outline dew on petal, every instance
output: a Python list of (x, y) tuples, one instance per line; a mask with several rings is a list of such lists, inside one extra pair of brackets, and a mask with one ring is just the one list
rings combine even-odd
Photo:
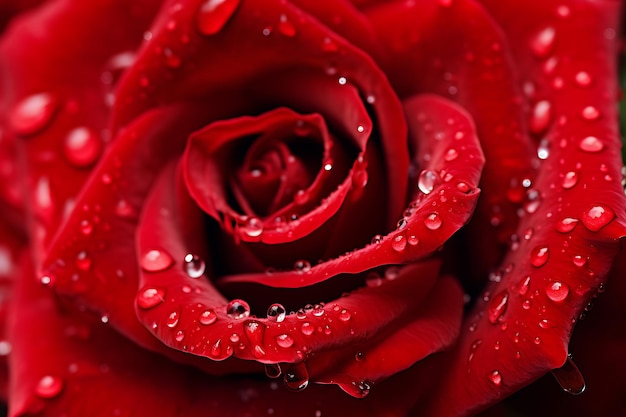
[(196, 20), (196, 24), (201, 33), (205, 35), (214, 35), (220, 32), (225, 27), (236, 11), (240, 3), (240, 0), (207, 0), (200, 6)]
[(583, 215), (581, 219), (586, 228), (593, 232), (597, 232), (611, 222), (615, 218), (615, 214), (613, 210), (607, 206), (601, 205), (595, 205), (588, 209)]
[(136, 298), (138, 307), (145, 309), (150, 309), (164, 302), (166, 291), (160, 288), (147, 288), (138, 293)]
[(259, 218), (251, 217), (246, 220), (243, 224), (239, 225), (239, 230), (243, 238), (249, 238), (244, 240), (259, 238), (263, 232), (264, 227), (262, 222)]
[(52, 95), (45, 93), (40, 93), (26, 97), (17, 104), (9, 117), (9, 121), (11, 126), (18, 135), (31, 135), (39, 132), (50, 123), (57, 109), (57, 102)]
[(546, 294), (549, 299), (556, 302), (560, 302), (564, 301), (567, 297), (569, 293), (569, 286), (562, 282), (558, 281), (554, 281), (547, 286), (546, 290)]
[(544, 246), (538, 246), (533, 249), (531, 253), (531, 264), (535, 267), (540, 267), (546, 264), (549, 258), (550, 253), (548, 247)]
[(95, 133), (91, 129), (84, 127), (79, 127), (70, 131), (66, 136), (64, 142), (64, 153), (67, 160), (76, 167), (87, 167), (92, 165), (96, 162), (100, 155), (102, 150), (102, 145), (101, 141)]
[(402, 252), (406, 247), (407, 243), (407, 239), (403, 233), (398, 233), (393, 237), (391, 241), (391, 245), (392, 249), (398, 252)]
[(159, 272), (167, 269), (173, 265), (173, 258), (166, 251), (159, 249), (151, 249), (146, 251), (141, 258), (140, 263), (143, 270), (149, 272)]
[(554, 47), (556, 31), (553, 27), (546, 27), (535, 35), (530, 42), (530, 47), (532, 51), (537, 57), (541, 58), (545, 57), (551, 53)]
[(229, 302), (227, 306), (227, 312), (228, 316), (234, 319), (240, 319), (248, 317), (250, 314), (250, 308), (247, 302), (240, 299), (236, 299)]
[(41, 398), (50, 399), (56, 397), (60, 394), (64, 387), (64, 383), (62, 379), (58, 376), (46, 375), (39, 380), (35, 388), (35, 394)]
[(297, 33), (296, 29), (294, 25), (291, 21), (289, 21), (286, 15), (282, 14), (279, 21), (278, 26), (278, 31), (282, 34), (287, 37), (294, 37)]
[(583, 119), (590, 121), (596, 120), (600, 117), (600, 113), (598, 109), (593, 106), (585, 106), (581, 112), (581, 115)]
[(295, 342), (293, 338), (290, 335), (286, 334), (282, 334), (275, 337), (275, 338), (277, 345), (283, 348), (289, 348), (293, 346)]
[(206, 325), (210, 325), (216, 322), (217, 320), (217, 315), (213, 309), (207, 309), (200, 314), (199, 319), (199, 323), (206, 326)]
[(518, 293), (523, 296), (527, 294), (529, 290), (530, 286), (531, 279), (530, 275), (527, 275), (521, 282), (518, 289)]
[(579, 148), (583, 151), (590, 153), (594, 153), (602, 151), (604, 148), (604, 143), (598, 138), (594, 136), (588, 136), (581, 140), (579, 144)]
[(442, 224), (442, 220), (440, 217), (437, 213), (431, 213), (424, 219), (424, 223), (426, 227), (430, 230), (436, 230), (440, 228)]
[(502, 377), (500, 372), (496, 370), (494, 370), (487, 375), (488, 380), (494, 385), (497, 387), (501, 386), (502, 382)]
[(196, 255), (189, 253), (185, 255), (184, 260), (183, 268), (186, 273), (189, 277), (194, 279), (199, 278), (204, 275), (206, 269), (206, 265), (203, 259)]
[(565, 189), (570, 189), (574, 187), (578, 182), (579, 178), (578, 173), (575, 171), (569, 171), (564, 175), (562, 183), (562, 187)]
[(530, 120), (530, 128), (533, 133), (541, 133), (547, 129), (552, 119), (552, 106), (549, 100), (542, 100), (535, 103), (533, 108)]
[(267, 311), (267, 318), (271, 321), (277, 322), (279, 323), (284, 321), (286, 316), (286, 310), (282, 304), (276, 303), (270, 306)]
[(440, 181), (439, 175), (435, 172), (431, 170), (422, 170), (419, 176), (418, 181), (418, 187), (421, 192), (425, 194), (430, 194)]
[(591, 76), (588, 72), (584, 71), (580, 71), (576, 73), (575, 77), (575, 81), (577, 85), (583, 87), (587, 87), (591, 84), (593, 80)]
[(171, 312), (166, 319), (165, 324), (166, 322), (167, 327), (172, 328), (176, 327), (178, 325), (180, 318), (180, 312), (176, 310), (172, 312)]
[(494, 325), (504, 313), (506, 310), (509, 296), (508, 291), (504, 290), (492, 298), (489, 304), (488, 312), (488, 316), (489, 320)]

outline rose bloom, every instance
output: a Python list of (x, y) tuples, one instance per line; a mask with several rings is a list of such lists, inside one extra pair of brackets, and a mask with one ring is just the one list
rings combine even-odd
[(623, 398), (626, 348), (625, 257), (620, 255), (620, 238), (626, 234), (626, 213), (617, 114), (621, 2), (613, 0), (88, 0), (8, 0), (0, 4), (0, 332), (0, 390), (10, 416), (525, 416), (626, 416)]

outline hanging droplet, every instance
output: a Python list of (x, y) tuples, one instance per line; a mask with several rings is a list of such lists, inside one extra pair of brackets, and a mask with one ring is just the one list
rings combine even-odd
[(431, 213), (424, 219), (424, 223), (426, 227), (430, 230), (436, 230), (440, 228), (442, 224), (442, 220), (437, 213)]
[(535, 35), (530, 42), (530, 47), (532, 51), (537, 57), (541, 58), (545, 57), (551, 53), (554, 46), (555, 40), (556, 30), (552, 27), (546, 27)]
[(586, 385), (583, 377), (580, 371), (573, 361), (571, 355), (569, 355), (565, 363), (562, 367), (551, 371), (552, 374), (563, 389), (566, 392), (573, 395), (578, 395), (583, 393), (586, 389)]
[(294, 264), (294, 270), (295, 270), (302, 273), (311, 271), (311, 263), (306, 260), (297, 260)]
[(489, 304), (488, 312), (488, 316), (489, 320), (494, 325), (504, 313), (506, 310), (508, 303), (509, 294), (505, 289), (492, 298)]
[(302, 362), (294, 365), (284, 373), (284, 383), (287, 388), (293, 391), (302, 391), (308, 386), (309, 382), (309, 375), (308, 371), (304, 362)]
[(569, 285), (559, 281), (555, 281), (548, 285), (546, 289), (546, 293), (547, 297), (553, 301), (557, 302), (561, 302), (565, 300), (569, 293)]
[(562, 187), (565, 189), (570, 189), (574, 187), (578, 182), (579, 176), (578, 178), (578, 173), (574, 171), (569, 171), (564, 175), (562, 183)]
[(538, 246), (533, 249), (530, 255), (531, 259), (531, 264), (535, 267), (540, 267), (546, 264), (549, 258), (550, 253), (548, 247), (544, 246)]
[(274, 379), (280, 377), (282, 373), (282, 368), (281, 370), (280, 364), (266, 364), (265, 367), (265, 373), (267, 377)]
[(584, 213), (582, 217), (582, 221), (586, 228), (593, 232), (597, 232), (611, 222), (615, 218), (615, 214), (613, 210), (606, 206), (602, 205), (595, 205), (589, 209)]
[(440, 179), (438, 174), (431, 170), (422, 170), (419, 176), (418, 181), (418, 187), (421, 192), (425, 194), (430, 194), (433, 190), (438, 184)]
[(37, 133), (47, 126), (51, 121), (57, 109), (57, 101), (49, 93), (39, 93), (27, 97), (20, 101), (15, 107), (9, 118), (10, 125), (17, 134), (22, 135), (31, 135)]
[(198, 28), (203, 35), (214, 35), (221, 31), (232, 17), (240, 4), (240, 0), (206, 0), (200, 7), (197, 15), (196, 22)]
[(201, 313), (198, 320), (200, 324), (205, 325), (210, 325), (216, 322), (217, 320), (217, 315), (213, 309), (207, 309)]
[(159, 272), (167, 269), (173, 265), (173, 258), (168, 253), (163, 250), (157, 249), (151, 249), (144, 253), (141, 259), (140, 263), (143, 270), (149, 272)]
[(566, 217), (557, 223), (556, 228), (557, 231), (563, 233), (567, 233), (571, 231), (575, 228), (579, 221), (579, 220), (574, 218)]
[(262, 221), (258, 218), (254, 217), (249, 217), (243, 224), (239, 225), (239, 230), (244, 240), (256, 240), (260, 237), (263, 232), (264, 226)]
[(282, 334), (275, 337), (275, 338), (277, 345), (283, 348), (289, 348), (293, 346), (295, 342), (293, 338), (290, 335), (286, 334)]
[(502, 377), (500, 372), (496, 370), (494, 370), (487, 375), (488, 379), (491, 383), (497, 387), (501, 386), (502, 382)]
[(594, 136), (586, 136), (579, 144), (579, 148), (583, 151), (591, 153), (601, 152), (604, 148), (604, 143), (598, 138)]
[(39, 380), (35, 388), (35, 394), (41, 398), (48, 399), (56, 397), (60, 394), (64, 387), (64, 383), (61, 378), (56, 376), (46, 375)]
[(145, 309), (150, 309), (164, 302), (166, 293), (165, 290), (158, 288), (147, 288), (138, 293), (136, 299), (138, 307)]
[(185, 255), (184, 260), (183, 268), (189, 277), (194, 279), (199, 278), (204, 275), (206, 269), (206, 265), (204, 261), (199, 256), (189, 253)]
[(549, 100), (542, 100), (536, 103), (533, 107), (530, 122), (530, 128), (533, 133), (538, 134), (544, 132), (548, 127), (552, 119), (552, 106)]
[(250, 308), (247, 302), (240, 299), (236, 299), (229, 302), (227, 306), (227, 312), (228, 316), (234, 319), (240, 319), (248, 317), (250, 314)]
[(267, 317), (270, 321), (279, 322), (277, 323), (283, 322), (286, 316), (286, 311), (283, 305), (278, 303), (275, 303), (270, 306), (267, 311)]

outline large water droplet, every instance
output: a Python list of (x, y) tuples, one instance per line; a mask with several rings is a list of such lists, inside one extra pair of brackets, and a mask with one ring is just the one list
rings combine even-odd
[(294, 264), (294, 270), (295, 270), (302, 273), (311, 271), (311, 263), (306, 260), (297, 260)]
[(41, 398), (49, 399), (58, 396), (61, 392), (63, 390), (64, 384), (63, 380), (59, 377), (50, 375), (46, 375), (39, 380), (35, 388), (35, 394)]
[(440, 228), (442, 224), (442, 220), (438, 214), (436, 213), (431, 213), (424, 219), (424, 223), (427, 228), (431, 230), (436, 230)]
[(530, 47), (532, 51), (536, 56), (541, 58), (545, 57), (551, 53), (554, 46), (555, 40), (556, 30), (552, 27), (547, 27), (540, 31), (531, 39), (530, 43)]
[(64, 152), (65, 156), (70, 163), (78, 167), (86, 167), (90, 166), (96, 162), (100, 155), (102, 150), (102, 145), (100, 140), (97, 136), (91, 129), (84, 127), (79, 127), (70, 131), (65, 138), (64, 145)]
[(10, 116), (9, 122), (16, 133), (20, 135), (29, 135), (37, 133), (47, 126), (51, 121), (57, 108), (57, 103), (51, 94), (41, 93), (29, 96), (20, 101), (15, 107)]
[(270, 306), (267, 311), (267, 318), (272, 321), (280, 323), (281, 322), (283, 322), (286, 316), (286, 311), (283, 305), (278, 303), (275, 303)]
[(165, 290), (158, 288), (147, 288), (138, 293), (136, 298), (138, 307), (145, 309), (149, 309), (154, 307), (162, 303), (165, 299)]
[(398, 233), (392, 238), (391, 243), (392, 249), (393, 249), (398, 252), (402, 252), (406, 247), (407, 243), (407, 239), (403, 233)]
[(304, 362), (302, 362), (294, 365), (284, 373), (284, 383), (287, 388), (293, 391), (302, 391), (308, 386), (309, 382), (309, 375), (308, 371)]
[(282, 373), (282, 368), (281, 370), (280, 364), (266, 364), (265, 367), (265, 373), (267, 377), (274, 379), (280, 377)]
[(234, 14), (240, 4), (240, 0), (206, 0), (200, 7), (197, 15), (196, 22), (198, 29), (205, 35), (215, 35), (223, 29)]
[(190, 253), (185, 255), (184, 260), (183, 268), (184, 270), (190, 278), (198, 278), (202, 276), (205, 272), (206, 266), (205, 262), (198, 256)]
[(216, 322), (217, 320), (217, 315), (213, 309), (207, 309), (201, 313), (198, 320), (200, 324), (205, 325), (210, 325)]
[(586, 388), (586, 385), (583, 377), (580, 371), (573, 361), (570, 354), (565, 363), (562, 367), (551, 371), (552, 374), (563, 389), (566, 392), (573, 395), (578, 395), (584, 392)]
[(508, 292), (505, 290), (499, 293), (492, 298), (489, 304), (488, 312), (488, 316), (489, 320), (494, 325), (504, 313), (506, 310), (509, 296)]
[(589, 121), (597, 120), (600, 116), (600, 112), (599, 111), (596, 107), (592, 106), (585, 106), (581, 112), (581, 114), (582, 118)]
[(303, 334), (308, 336), (313, 334), (315, 330), (314, 326), (309, 322), (303, 322), (301, 325), (300, 330), (302, 333)]
[(560, 302), (564, 301), (567, 297), (569, 293), (569, 286), (562, 282), (558, 281), (554, 281), (547, 286), (546, 290), (546, 294), (549, 299), (556, 302)]
[(594, 232), (598, 231), (604, 227), (608, 224), (615, 218), (615, 214), (613, 210), (606, 206), (602, 205), (594, 205), (584, 213), (582, 217), (582, 221), (586, 228)]
[(247, 302), (240, 299), (236, 299), (229, 302), (227, 306), (227, 312), (228, 316), (234, 319), (241, 319), (250, 316), (250, 308)]
[(421, 192), (425, 194), (430, 194), (440, 181), (439, 175), (435, 172), (431, 170), (422, 170), (419, 176), (418, 181), (418, 187)]
[(293, 338), (290, 335), (286, 334), (282, 334), (275, 337), (275, 338), (277, 345), (283, 348), (289, 348), (293, 346), (295, 342)]
[(598, 138), (594, 136), (588, 136), (581, 140), (579, 144), (579, 148), (583, 151), (591, 153), (601, 152), (604, 148), (604, 143)]
[(264, 226), (262, 221), (258, 218), (254, 217), (249, 217), (243, 224), (239, 225), (239, 230), (245, 240), (256, 240), (260, 237), (263, 232)]
[(172, 266), (173, 262), (172, 256), (163, 250), (159, 249), (149, 249), (142, 257), (140, 263), (143, 270), (149, 272), (159, 272), (167, 269)]
[(588, 87), (593, 82), (592, 78), (588, 72), (584, 71), (579, 71), (575, 76), (575, 80), (576, 84), (582, 87)]
[(531, 259), (531, 264), (535, 267), (540, 267), (546, 264), (549, 258), (550, 253), (548, 247), (544, 246), (538, 246), (533, 249), (530, 255)]
[(565, 189), (570, 189), (574, 187), (578, 182), (579, 177), (577, 172), (575, 171), (569, 171), (564, 175), (562, 183), (562, 187)]

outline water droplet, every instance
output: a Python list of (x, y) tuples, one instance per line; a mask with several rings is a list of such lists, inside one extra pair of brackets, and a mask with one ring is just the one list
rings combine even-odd
[(154, 307), (160, 304), (164, 301), (166, 292), (162, 289), (158, 288), (147, 288), (138, 293), (136, 298), (138, 306), (143, 309), (149, 309)]
[(522, 280), (518, 289), (519, 294), (521, 295), (525, 295), (529, 292), (531, 278), (530, 275), (528, 275)]
[(77, 256), (75, 262), (76, 267), (81, 270), (84, 271), (88, 271), (91, 267), (93, 262), (92, 260), (88, 255), (86, 251), (82, 251), (77, 254)]
[(266, 326), (262, 323), (256, 320), (248, 320), (244, 326), (244, 334), (248, 340), (253, 346), (252, 352), (254, 357), (258, 359), (266, 355), (266, 353), (263, 347), (263, 342)]
[(499, 293), (491, 299), (488, 310), (488, 315), (489, 321), (494, 325), (504, 313), (506, 310), (509, 296), (508, 292), (505, 290)]
[(270, 306), (267, 311), (267, 318), (272, 321), (280, 323), (281, 322), (283, 322), (286, 316), (286, 311), (283, 305), (281, 304), (275, 303)]
[(585, 107), (584, 107), (581, 113), (581, 115), (583, 119), (591, 121), (596, 120), (600, 117), (600, 114), (598, 110), (593, 106), (587, 106)]
[(572, 257), (572, 261), (574, 265), (578, 267), (582, 267), (586, 264), (587, 260), (587, 258), (583, 256), (579, 255), (575, 255), (573, 256)]
[(604, 144), (601, 140), (594, 136), (586, 136), (579, 144), (579, 148), (583, 151), (591, 153), (601, 152), (604, 148)]
[(531, 300), (527, 299), (523, 301), (522, 306), (523, 309), (528, 310), (531, 308), (532, 304)]
[(456, 150), (456, 149), (451, 148), (446, 152), (444, 156), (444, 160), (447, 162), (450, 162), (454, 160), (458, 157), (458, 153)]
[(383, 236), (381, 235), (376, 235), (372, 238), (371, 243), (374, 244), (378, 244), (382, 242), (383, 240)]
[(579, 221), (579, 220), (574, 218), (566, 217), (557, 223), (556, 228), (557, 231), (563, 233), (567, 233), (573, 230), (576, 226)]
[(302, 362), (294, 365), (284, 373), (284, 383), (287, 388), (293, 391), (302, 391), (308, 386), (309, 382), (309, 375), (308, 371), (304, 362)]
[(204, 275), (206, 268), (206, 264), (199, 256), (189, 253), (185, 255), (184, 260), (183, 268), (189, 277), (195, 279), (200, 277)]
[(282, 373), (282, 370), (279, 364), (266, 364), (265, 367), (265, 373), (267, 377), (274, 379), (280, 377)]
[(430, 194), (433, 190), (438, 184), (440, 180), (439, 175), (435, 172), (431, 170), (422, 170), (419, 176), (418, 181), (418, 187), (421, 192), (425, 194)]
[(615, 218), (615, 214), (613, 210), (606, 206), (600, 205), (595, 205), (589, 209), (584, 213), (582, 217), (582, 221), (586, 228), (593, 232), (597, 232), (611, 222)]
[(78, 167), (88, 167), (95, 163), (101, 154), (102, 146), (100, 139), (97, 136), (91, 129), (84, 127), (79, 127), (70, 131), (65, 138), (64, 143), (64, 152), (65, 156), (70, 163)]
[(197, 26), (201, 33), (205, 35), (212, 35), (216, 34), (222, 30), (234, 14), (241, 1), (239, 0), (208, 0), (200, 6), (196, 21)]
[(180, 342), (184, 339), (185, 335), (184, 331), (180, 330), (175, 334), (175, 340), (179, 342)]
[(501, 386), (502, 381), (502, 377), (500, 372), (496, 370), (494, 370), (487, 375), (489, 381), (493, 384), (498, 387)]
[(545, 57), (551, 53), (554, 46), (555, 40), (556, 30), (552, 27), (547, 27), (540, 31), (531, 39), (530, 43), (530, 47), (532, 51), (537, 57), (541, 58)]
[(303, 322), (301, 325), (300, 329), (303, 334), (308, 336), (313, 334), (315, 330), (313, 325), (309, 322)]
[(35, 394), (40, 397), (46, 399), (57, 397), (61, 392), (63, 390), (64, 384), (63, 380), (59, 377), (50, 375), (46, 375), (39, 380), (35, 388)]
[(560, 302), (564, 301), (567, 297), (569, 293), (569, 286), (562, 282), (558, 281), (554, 281), (546, 287), (546, 294), (551, 301)]
[(115, 214), (122, 218), (129, 219), (133, 219), (138, 215), (135, 209), (128, 201), (124, 199), (120, 199), (116, 204), (114, 210)]
[(349, 310), (345, 309), (342, 309), (340, 312), (338, 317), (339, 319), (340, 320), (345, 322), (350, 320), (352, 316), (352, 315)]
[(398, 252), (399, 252), (403, 251), (406, 247), (407, 244), (407, 240), (403, 233), (397, 233), (392, 239), (391, 243), (392, 249), (393, 249)]
[(531, 264), (535, 267), (540, 267), (546, 264), (549, 258), (550, 253), (548, 247), (544, 246), (538, 246), (533, 249), (530, 255), (531, 259)]
[(294, 270), (295, 270), (302, 273), (311, 271), (311, 263), (306, 260), (297, 260), (294, 264)]
[(465, 183), (464, 182), (460, 182), (457, 184), (457, 188), (460, 192), (467, 193), (470, 191), (470, 187)]
[(199, 323), (203, 325), (210, 325), (216, 322), (217, 320), (217, 315), (213, 309), (207, 309), (200, 314), (199, 319)]
[(568, 357), (564, 365), (560, 368), (551, 371), (552, 374), (563, 389), (566, 392), (573, 395), (578, 395), (584, 392), (586, 388), (586, 385), (583, 377), (580, 371), (573, 361), (570, 354)]
[(592, 78), (588, 72), (584, 71), (579, 71), (575, 76), (575, 80), (576, 84), (582, 87), (588, 87), (593, 82)]
[(250, 308), (247, 302), (240, 299), (236, 299), (229, 302), (227, 306), (227, 312), (228, 316), (234, 319), (240, 319), (248, 317), (250, 314)]
[(179, 323), (180, 315), (179, 311), (175, 310), (176, 311), (171, 312), (166, 319), (165, 324), (166, 322), (167, 327), (172, 328), (176, 327)]
[(569, 171), (564, 175), (562, 183), (562, 187), (565, 189), (570, 189), (574, 187), (578, 182), (579, 176), (578, 178), (578, 173), (574, 171)]
[(51, 94), (44, 93), (40, 93), (29, 96), (18, 102), (10, 116), (9, 122), (17, 134), (22, 135), (31, 135), (37, 133), (47, 126), (51, 121), (57, 108), (57, 103)]
[(296, 29), (292, 22), (289, 21), (286, 15), (282, 14), (280, 17), (278, 27), (279, 32), (284, 35), (288, 37), (294, 37), (296, 34)]
[(530, 122), (530, 128), (532, 132), (537, 134), (545, 131), (548, 127), (552, 119), (552, 106), (549, 100), (542, 100), (536, 103), (533, 107)]
[(157, 249), (151, 249), (144, 253), (141, 259), (141, 266), (144, 271), (151, 272), (159, 272), (167, 269), (172, 266), (173, 262), (172, 257), (168, 253), (163, 250)]
[(263, 232), (264, 226), (262, 221), (258, 218), (254, 217), (249, 217), (243, 224), (239, 225), (239, 230), (242, 234), (242, 238), (248, 238), (243, 240), (255, 240), (260, 237)]
[(424, 219), (424, 223), (427, 228), (431, 230), (436, 230), (440, 228), (442, 224), (442, 220), (437, 213), (431, 213)]
[(275, 337), (275, 338), (277, 345), (283, 348), (289, 348), (293, 346), (294, 344), (294, 340), (290, 335), (286, 334), (282, 334)]

